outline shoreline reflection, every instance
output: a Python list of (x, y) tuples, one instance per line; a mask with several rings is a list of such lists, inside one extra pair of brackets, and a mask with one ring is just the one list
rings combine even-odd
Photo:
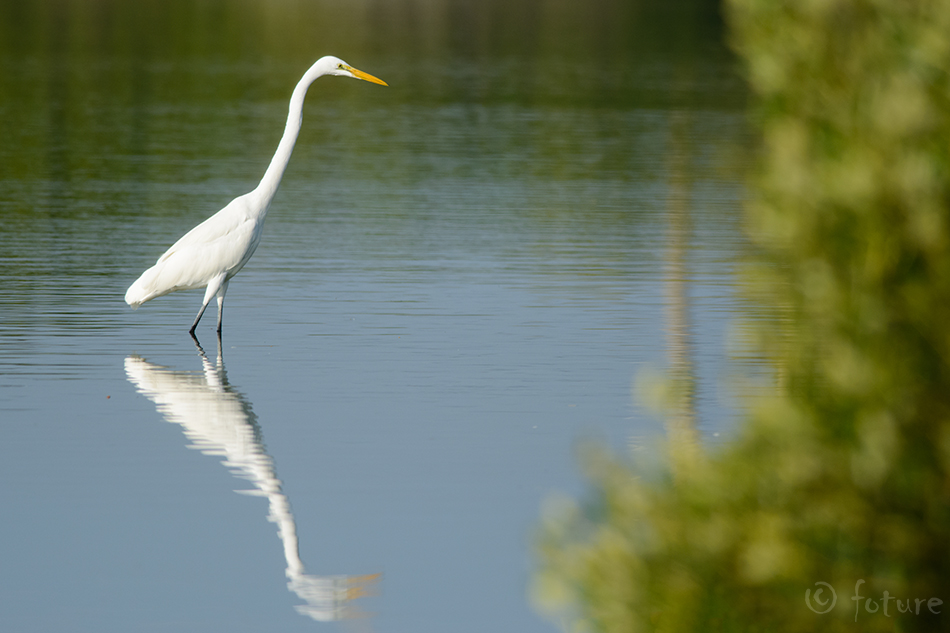
[(247, 399), (228, 384), (220, 343), (216, 362), (212, 362), (196, 340), (203, 372), (174, 370), (150, 363), (136, 355), (127, 357), (124, 364), (128, 379), (138, 391), (152, 401), (167, 421), (181, 425), (192, 449), (200, 450), (204, 454), (225, 457), (222, 462), (234, 476), (253, 482), (254, 489), (235, 491), (241, 494), (266, 497), (269, 504), (268, 521), (276, 524), (284, 552), (289, 590), (307, 603), (295, 607), (298, 612), (318, 621), (331, 621), (366, 616), (352, 601), (370, 594), (379, 574), (359, 576), (338, 575), (326, 576), (308, 575), (300, 558), (295, 520), (288, 500), (276, 475), (274, 459), (265, 451), (261, 429)]

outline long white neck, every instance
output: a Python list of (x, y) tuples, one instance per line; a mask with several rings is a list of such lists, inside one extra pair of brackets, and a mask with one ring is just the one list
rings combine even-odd
[(314, 64), (303, 76), (295, 87), (290, 100), (288, 116), (284, 132), (277, 149), (260, 183), (253, 193), (260, 196), (262, 202), (261, 215), (266, 214), (267, 209), (278, 188), (293, 151), (302, 123), (302, 111), (307, 90), (314, 80), (324, 74), (323, 69)]

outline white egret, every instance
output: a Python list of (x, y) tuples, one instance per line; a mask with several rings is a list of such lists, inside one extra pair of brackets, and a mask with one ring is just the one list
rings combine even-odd
[(217, 298), (218, 309), (217, 332), (221, 333), (224, 298), (231, 278), (248, 262), (260, 242), (264, 220), (290, 158), (302, 123), (302, 110), (306, 92), (313, 81), (326, 74), (354, 78), (388, 86), (380, 79), (354, 68), (338, 58), (327, 56), (316, 61), (298, 82), (291, 96), (285, 130), (274, 155), (259, 185), (252, 191), (234, 199), (229, 204), (185, 234), (130, 286), (124, 299), (133, 309), (150, 300), (175, 291), (206, 287), (203, 303), (189, 332), (194, 336), (195, 329), (212, 298)]

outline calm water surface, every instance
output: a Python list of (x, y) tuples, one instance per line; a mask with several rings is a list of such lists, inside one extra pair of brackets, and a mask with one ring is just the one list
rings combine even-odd
[[(635, 402), (630, 384), (645, 366), (692, 375), (698, 427), (708, 439), (729, 431), (736, 409), (729, 377), (744, 371), (729, 352), (730, 329), (744, 311), (735, 270), (743, 255), (741, 159), (746, 132), (740, 90), (727, 61), (698, 53), (686, 60), (622, 58), (599, 77), (584, 60), (518, 56), (393, 57), (369, 49), (318, 52), (250, 59), (161, 52), (143, 58), (89, 45), (74, 55), (30, 31), (6, 46), (0, 59), (0, 615), (5, 631), (552, 631), (528, 604), (532, 533), (542, 501), (553, 491), (577, 492), (576, 442), (593, 436), (620, 448), (652, 442), (664, 434), (662, 421)], [(200, 304), (201, 290), (156, 299), (134, 313), (121, 297), (134, 279), (177, 237), (257, 182), (274, 150), (293, 84), (319, 53), (332, 52), (393, 84), (391, 88), (326, 77), (310, 88), (304, 129), (252, 262), (230, 284), (222, 350), (216, 349), (213, 315), (203, 320), (198, 349), (186, 333)]]

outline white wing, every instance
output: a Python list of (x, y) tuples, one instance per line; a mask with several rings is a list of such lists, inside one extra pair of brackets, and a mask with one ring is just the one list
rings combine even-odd
[(179, 290), (205, 287), (214, 277), (225, 274), (227, 280), (238, 272), (250, 258), (260, 241), (262, 217), (249, 213), (247, 196), (241, 196), (184, 235), (159, 258), (154, 266), (145, 271), (126, 293), (125, 301), (134, 308), (151, 299)]

